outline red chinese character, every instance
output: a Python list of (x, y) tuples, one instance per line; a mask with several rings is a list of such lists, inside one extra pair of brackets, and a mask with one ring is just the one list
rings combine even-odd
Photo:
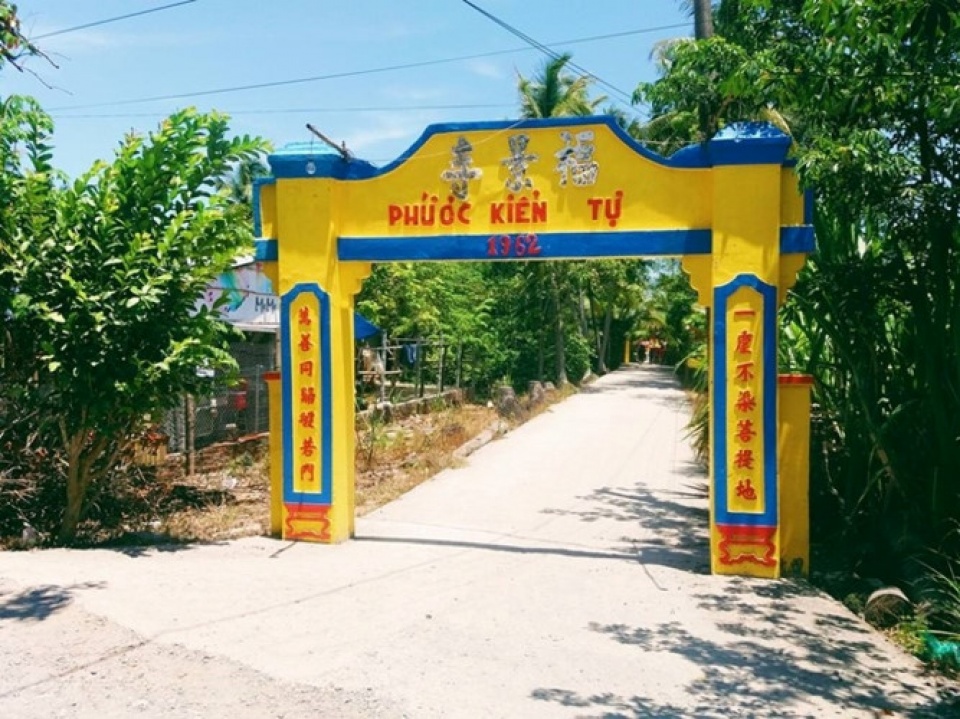
[(301, 455), (308, 457), (312, 457), (316, 450), (316, 445), (314, 442), (312, 437), (308, 437), (303, 440), (300, 449)]
[(738, 420), (737, 437), (740, 441), (745, 443), (749, 441), (758, 434), (753, 428), (753, 421), (748, 419), (746, 420)]
[(315, 421), (316, 413), (311, 411), (309, 412), (300, 412), (298, 423), (301, 427), (309, 429), (315, 429)]
[(312, 484), (315, 480), (315, 463), (304, 463), (300, 469), (300, 482), (306, 484)]
[(736, 353), (750, 355), (752, 352), (752, 345), (754, 338), (753, 334), (744, 330), (737, 337)]
[(310, 359), (306, 361), (300, 362), (299, 367), (299, 374), (305, 376), (312, 376), (314, 364)]
[(303, 387), (300, 391), (300, 402), (303, 404), (314, 404), (316, 400), (316, 393), (315, 388), (311, 387)]
[(739, 481), (736, 490), (736, 496), (749, 501), (755, 501), (757, 498), (756, 490), (752, 486), (750, 478), (746, 478)]
[(755, 376), (752, 371), (754, 362), (746, 362), (737, 364), (737, 369), (736, 378), (740, 381), (747, 382), (752, 380)]
[(734, 460), (734, 467), (737, 469), (754, 469), (754, 464), (753, 451), (750, 449), (739, 449)]
[(756, 400), (749, 390), (741, 390), (735, 405), (735, 409), (739, 412), (744, 413), (752, 411), (756, 408)]
[(309, 333), (301, 333), (300, 338), (299, 345), (299, 349), (304, 352), (310, 351), (313, 347), (312, 341)]
[(306, 307), (299, 308), (298, 321), (298, 325), (303, 326), (309, 327), (312, 323), (309, 309), (310, 308)]

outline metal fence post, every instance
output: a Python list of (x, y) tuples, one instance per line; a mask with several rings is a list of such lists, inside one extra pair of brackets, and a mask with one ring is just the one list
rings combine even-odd
[(460, 339), (457, 346), (455, 385), (458, 390), (461, 386), (462, 376), (463, 343)]
[(440, 344), (440, 351), (438, 373), (438, 394), (442, 395), (444, 388), (444, 362), (446, 351), (446, 345), (441, 335)]
[(417, 337), (415, 348), (416, 346), (416, 372), (417, 394), (420, 399), (424, 396), (423, 381), (422, 373), (423, 361), (422, 355), (425, 347), (421, 344), (421, 340)]
[(186, 445), (185, 449), (186, 461), (186, 471), (188, 476), (193, 476), (196, 472), (196, 454), (195, 450), (196, 430), (195, 403), (194, 399), (192, 395), (187, 395), (185, 399), (184, 420), (185, 418), (185, 435)]
[(261, 431), (260, 397), (261, 393), (260, 389), (262, 380), (262, 366), (258, 363), (255, 368), (256, 374), (254, 382), (255, 389), (254, 392), (254, 423), (252, 428), (247, 428), (247, 432), (258, 433)]

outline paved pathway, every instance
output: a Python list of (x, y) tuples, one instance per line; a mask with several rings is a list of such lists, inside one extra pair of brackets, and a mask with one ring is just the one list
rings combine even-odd
[[(608, 375), (583, 392), (472, 455), (464, 467), (447, 472), (358, 522), (358, 540), (340, 546), (296, 545), (257, 537), (214, 546), (141, 550), (54, 551), (0, 554), (0, 653), (12, 640), (32, 642), (33, 668), (0, 673), (0, 716), (30, 715), (31, 701), (45, 692), (71, 717), (68, 700), (53, 688), (82, 674), (88, 693), (102, 688), (90, 667), (120, 671), (116, 657), (140, 652), (145, 686), (142, 716), (227, 716), (224, 701), (243, 697), (256, 680), (268, 683), (244, 705), (265, 716), (502, 717), (790, 717), (959, 716), (944, 703), (942, 682), (922, 675), (917, 664), (835, 602), (801, 583), (714, 577), (708, 574), (706, 482), (682, 437), (689, 410), (669, 374), (659, 368), (635, 368)], [(51, 660), (42, 627), (64, 622), (70, 611), (84, 613), (58, 632), (101, 621), (130, 634), (102, 650), (109, 656)], [(162, 693), (198, 668), (214, 666), (208, 697), (188, 695), (173, 704)], [(117, 702), (102, 701), (96, 716), (124, 716), (131, 699), (116, 687)], [(183, 653), (179, 679), (157, 660), (163, 650)]]

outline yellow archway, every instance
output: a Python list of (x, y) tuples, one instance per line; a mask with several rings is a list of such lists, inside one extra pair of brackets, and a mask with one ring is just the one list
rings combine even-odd
[(711, 565), (714, 572), (776, 577), (784, 566), (805, 573), (808, 563), (806, 460), (809, 420), (809, 384), (805, 379), (777, 377), (777, 308), (814, 244), (811, 198), (801, 193), (787, 154), (791, 139), (767, 124), (734, 124), (710, 141), (662, 158), (635, 144), (610, 117), (432, 125), (399, 160), (381, 169), (347, 156), (314, 153), (309, 146), (293, 147), (270, 157), (272, 177), (256, 185), (257, 259), (265, 263), (281, 300), (281, 374), (275, 385), (271, 439), (276, 489), (274, 526), (285, 538), (332, 542), (348, 539), (354, 532), (354, 407), (353, 300), (375, 261), (508, 260), (680, 256), (703, 306), (711, 309)]

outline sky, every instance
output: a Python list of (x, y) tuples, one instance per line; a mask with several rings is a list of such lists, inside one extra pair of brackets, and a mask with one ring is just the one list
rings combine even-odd
[[(431, 123), (510, 119), (518, 116), (517, 76), (533, 77), (547, 56), (460, 0), (51, 0), (17, 0), (24, 30), (57, 66), (38, 58), (29, 59), (26, 74), (6, 65), (0, 73), (0, 98), (15, 93), (35, 96), (55, 120), (55, 165), (75, 177), (99, 158), (110, 158), (124, 134), (132, 130), (145, 134), (172, 111), (189, 106), (229, 113), (233, 132), (261, 136), (276, 146), (315, 139), (305, 126), (308, 122), (358, 157), (382, 165), (398, 157)], [(658, 41), (693, 35), (692, 22), (677, 0), (470, 0), (473, 4), (554, 51), (573, 53), (573, 62), (599, 79), (592, 91), (627, 113), (642, 113), (627, 101), (638, 83), (657, 77), (651, 52)], [(58, 31), (175, 3), (180, 5), (126, 19), (68, 32)]]

